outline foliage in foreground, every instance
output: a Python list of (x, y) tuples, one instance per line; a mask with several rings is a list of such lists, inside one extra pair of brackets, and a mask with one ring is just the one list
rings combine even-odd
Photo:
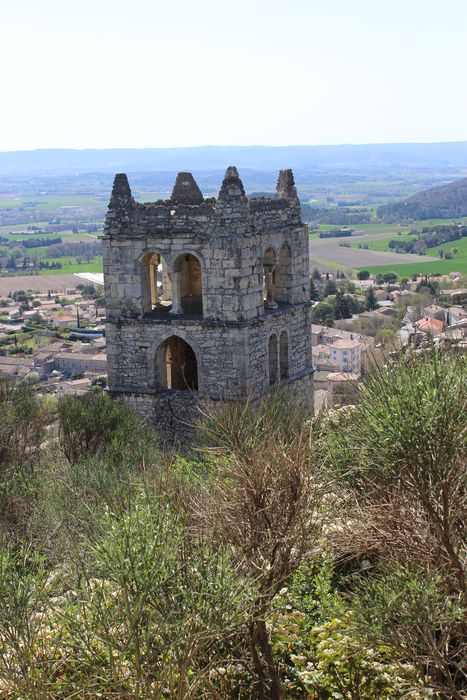
[(12, 697), (68, 697), (79, 691), (82, 697), (160, 698), (195, 697), (210, 667), (220, 655), (216, 643), (220, 637), (227, 643), (240, 623), (249, 603), (251, 586), (236, 571), (225, 552), (213, 552), (208, 545), (188, 541), (182, 518), (153, 495), (141, 494), (124, 515), (106, 511), (100, 519), (99, 534), (81, 539), (83, 556), (72, 563), (69, 570), (47, 571), (46, 563), (26, 550), (16, 554), (3, 551), (0, 563), (0, 612), (2, 623), (0, 666), (1, 686)]
[(336, 544), (340, 549), (368, 559), (373, 565), (373, 577), (357, 587), (353, 600), (360, 634), (389, 646), (414, 663), (422, 680), (446, 697), (459, 699), (465, 696), (467, 683), (466, 598), (466, 567), (467, 543), (465, 527), (466, 469), (467, 458), (466, 389), (467, 364), (465, 355), (447, 356), (432, 352), (418, 357), (403, 357), (376, 372), (366, 382), (359, 405), (341, 416), (338, 425), (332, 416), (324, 429), (323, 446), (327, 468), (338, 481), (340, 494), (347, 502), (347, 527), (338, 533)]
[[(44, 431), (48, 419), (43, 405), (21, 386), (9, 387), (0, 398), (0, 408), (16, 435), (31, 418), (36, 427), (28, 432), (27, 447), (10, 458), (0, 473), (1, 504), (15, 502), (21, 521), (7, 510), (0, 523), (0, 696), (10, 699), (124, 698), (246, 700), (292, 699), (397, 700), (402, 698), (443, 700), (467, 698), (465, 612), (465, 531), (462, 516), (465, 499), (465, 359), (434, 355), (398, 359), (368, 378), (358, 405), (310, 420), (305, 406), (289, 395), (280, 393), (256, 404), (235, 404), (205, 417), (197, 451), (185, 458), (164, 456), (155, 446), (158, 439), (125, 408), (102, 395), (85, 399), (68, 399), (58, 407), (59, 434)], [(28, 417), (13, 408), (24, 400), (32, 407)]]

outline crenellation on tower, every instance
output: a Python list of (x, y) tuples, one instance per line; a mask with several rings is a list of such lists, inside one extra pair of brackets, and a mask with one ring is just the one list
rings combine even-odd
[(170, 200), (143, 203), (137, 202), (133, 199), (126, 175), (120, 174), (116, 176), (106, 220), (105, 235), (117, 235), (121, 231), (130, 236), (174, 234), (180, 231), (192, 236), (196, 234), (207, 237), (217, 233), (221, 235), (244, 235), (264, 232), (287, 225), (301, 224), (300, 208), (293, 177), (292, 171), (286, 170), (280, 172), (275, 198), (257, 198), (247, 199), (242, 182), (235, 167), (228, 166), (217, 200), (213, 198), (205, 200), (192, 174), (183, 172), (178, 174)]
[(163, 433), (173, 438), (184, 423), (192, 419), (199, 403), (261, 396), (278, 384), (291, 385), (307, 392), (312, 401), (311, 338), (311, 307), (309, 299), (309, 267), (308, 236), (301, 217), (292, 171), (280, 171), (275, 198), (248, 199), (236, 168), (230, 166), (226, 172), (217, 200), (205, 200), (191, 173), (178, 173), (170, 201), (141, 204), (134, 201), (126, 176), (116, 175), (103, 238), (105, 294), (106, 298), (109, 387), (111, 393), (137, 408), (139, 412), (159, 426)]

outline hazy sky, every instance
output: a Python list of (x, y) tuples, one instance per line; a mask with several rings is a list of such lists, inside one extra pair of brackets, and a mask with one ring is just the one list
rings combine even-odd
[(0, 150), (64, 147), (80, 148), (263, 144), (275, 145), (467, 140), (467, 92), (466, 88), (467, 0), (176, 0), (0, 0), (0, 59), (1, 63)]

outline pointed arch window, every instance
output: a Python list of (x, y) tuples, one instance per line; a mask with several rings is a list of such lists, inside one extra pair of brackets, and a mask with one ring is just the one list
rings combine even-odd
[(177, 336), (171, 336), (160, 346), (156, 354), (156, 380), (157, 388), (161, 389), (185, 391), (198, 391), (198, 365), (196, 355), (193, 349), (184, 339)]

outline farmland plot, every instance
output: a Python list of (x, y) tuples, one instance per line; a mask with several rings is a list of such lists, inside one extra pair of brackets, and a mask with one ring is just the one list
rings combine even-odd
[(50, 290), (53, 293), (61, 293), (68, 289), (75, 288), (77, 284), (83, 283), (83, 279), (74, 274), (57, 274), (52, 276), (33, 275), (0, 277), (0, 297), (7, 297), (9, 293), (22, 290), (30, 290), (37, 293), (46, 293)]
[[(351, 268), (360, 268), (368, 266), (393, 265), (397, 265), (420, 262), (420, 256), (413, 254), (400, 254), (376, 250), (369, 250), (354, 248), (349, 248), (338, 245), (343, 239), (322, 239), (318, 238), (310, 240), (309, 245), (311, 259), (339, 265)], [(422, 261), (429, 262), (437, 259), (436, 258), (424, 255)], [(353, 237), (344, 241), (351, 243)], [(368, 238), (364, 238), (362, 242), (368, 241)]]

